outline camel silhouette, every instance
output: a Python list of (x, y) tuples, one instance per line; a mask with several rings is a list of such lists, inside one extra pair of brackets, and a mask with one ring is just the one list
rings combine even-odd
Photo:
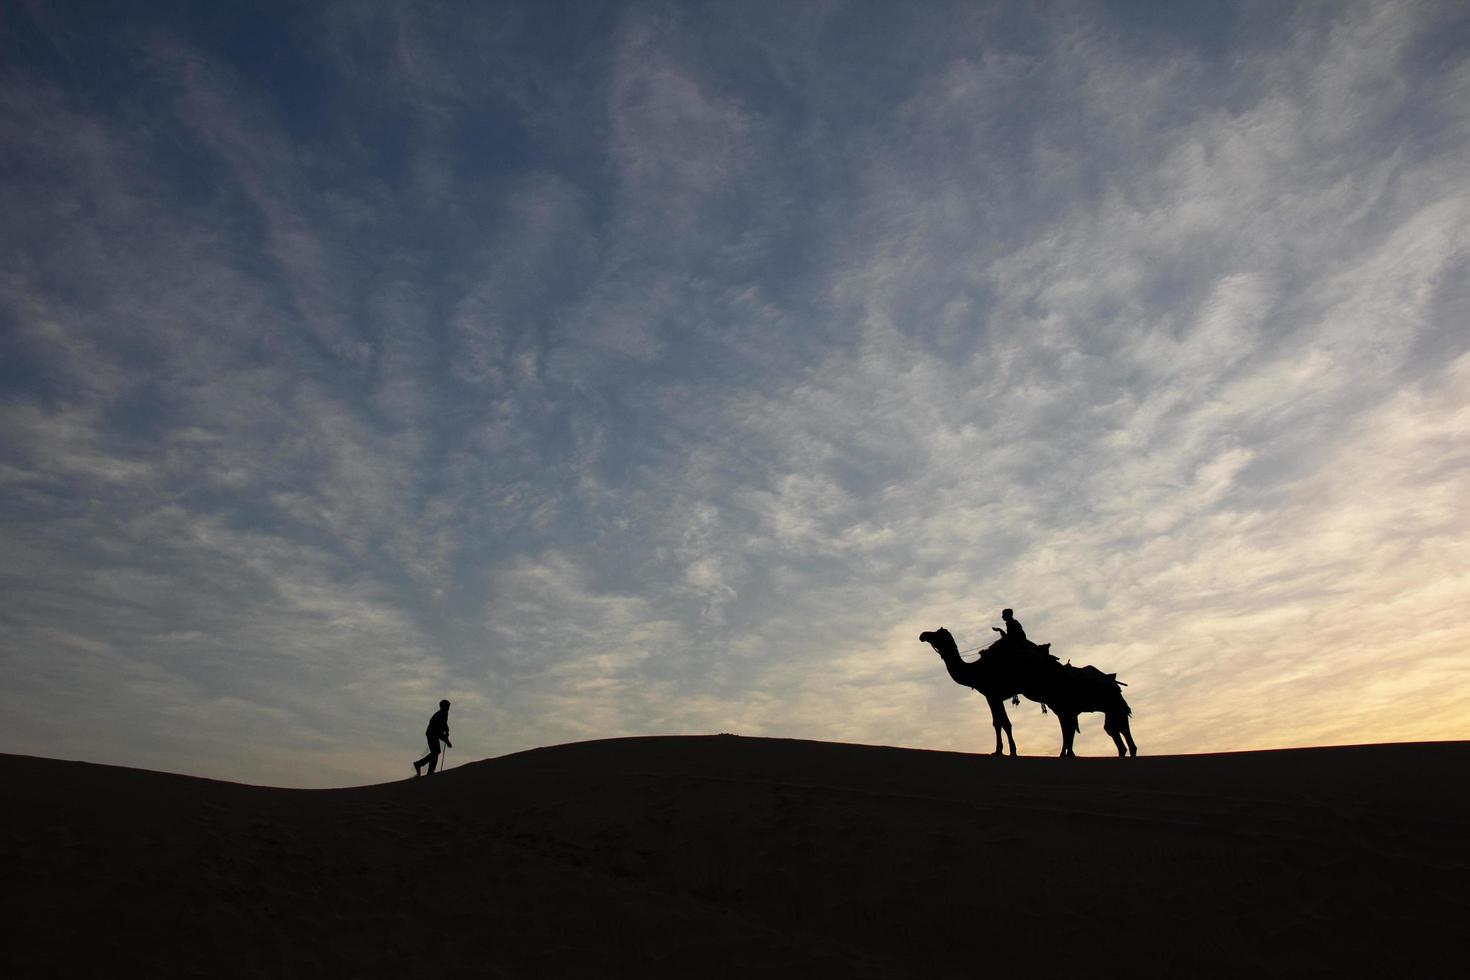
[(1050, 644), (1035, 645), (1001, 638), (984, 650), (976, 661), (968, 662), (961, 659), (956, 643), (947, 629), (941, 628), (920, 634), (919, 640), (932, 646), (940, 656), (954, 682), (977, 690), (988, 701), (996, 734), (995, 755), (1002, 754), (1002, 730), (1009, 745), (1010, 756), (1016, 755), (1016, 747), (1004, 701), (1022, 695), (1051, 709), (1061, 725), (1063, 744), (1060, 756), (1073, 756), (1073, 738), (1079, 730), (1078, 715), (1098, 710), (1105, 714), (1104, 730), (1112, 737), (1120, 756), (1138, 754), (1128, 721), (1131, 713), (1115, 674), (1107, 674), (1090, 665), (1080, 668), (1062, 664), (1049, 651)]

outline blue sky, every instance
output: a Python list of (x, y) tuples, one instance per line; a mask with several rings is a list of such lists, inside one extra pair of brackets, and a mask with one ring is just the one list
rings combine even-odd
[[(577, 739), (718, 731), (985, 751), (992, 740), (983, 700), (954, 686), (918, 633), (944, 624), (969, 648), (1012, 606), (1033, 637), (1126, 679), (1141, 750), (1158, 753), (1470, 735), (1470, 510), (1470, 13), (1457, 3), (1270, 4), (360, 4), (5, 4), (0, 21), (0, 749), (287, 785), (328, 785), (403, 777), (438, 698), (451, 697), (460, 759)], [(1022, 752), (1055, 753), (1056, 723), (1033, 706), (1014, 710)], [(1082, 753), (1108, 752), (1099, 723), (1083, 721)]]

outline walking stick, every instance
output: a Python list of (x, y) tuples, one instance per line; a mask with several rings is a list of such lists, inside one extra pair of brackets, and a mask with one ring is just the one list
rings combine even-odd
[(446, 741), (442, 750), (442, 756), (440, 770), (441, 772), (447, 770), (447, 754), (450, 747)]

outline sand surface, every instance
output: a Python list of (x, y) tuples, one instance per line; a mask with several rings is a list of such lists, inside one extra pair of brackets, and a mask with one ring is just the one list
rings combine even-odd
[(288, 791), (89, 764), (0, 755), (7, 800), (0, 821), (0, 872), (5, 898), (0, 973), (7, 977), (911, 977), (1465, 976), (1470, 913), (1470, 741), (1174, 757), (1017, 759), (814, 742), (715, 736), (613, 740), (555, 747), (458, 767), (433, 778), (342, 790)]

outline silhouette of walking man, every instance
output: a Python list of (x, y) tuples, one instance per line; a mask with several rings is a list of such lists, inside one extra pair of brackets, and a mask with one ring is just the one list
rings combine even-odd
[(453, 747), (449, 738), (448, 715), (450, 704), (449, 700), (440, 700), (438, 711), (432, 715), (425, 732), (428, 744), (428, 754), (413, 764), (416, 776), (421, 776), (423, 767), (427, 765), (429, 774), (435, 774), (440, 753), (439, 743), (441, 739), (447, 747)]

